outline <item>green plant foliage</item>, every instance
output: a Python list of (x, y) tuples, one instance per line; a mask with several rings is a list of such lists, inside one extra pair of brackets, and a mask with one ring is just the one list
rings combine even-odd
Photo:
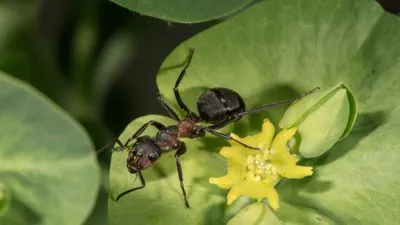
[(5, 188), (4, 184), (0, 183), (0, 218), (8, 208), (9, 204), (9, 193)]
[(231, 220), (229, 221), (228, 225), (242, 225), (244, 224), (253, 225), (276, 224), (278, 224), (276, 225), (282, 224), (279, 220), (274, 214), (268, 206), (262, 203), (255, 203), (245, 208), (240, 212)]
[(286, 111), (278, 125), (283, 129), (288, 129), (292, 127), (297, 127), (296, 139), (300, 142), (298, 148), (294, 151), (300, 154), (304, 157), (309, 158), (318, 157), (328, 150), (339, 140), (347, 136), (352, 129), (357, 115), (356, 104), (351, 91), (342, 83), (331, 89), (321, 90), (298, 101), (291, 105)]
[[(313, 166), (315, 172), (312, 177), (296, 181), (282, 180), (276, 188), (280, 196), (281, 207), (274, 213), (284, 224), (396, 224), (400, 219), (397, 212), (400, 195), (399, 139), (400, 125), (400, 112), (398, 106), (400, 76), (400, 44), (400, 19), (387, 13), (373, 0), (321, 0), (317, 1), (297, 0), (283, 3), (277, 0), (258, 2), (235, 17), (196, 36), (179, 46), (164, 62), (157, 78), (159, 90), (176, 108), (172, 88), (181, 69), (190, 47), (197, 50), (180, 88), (182, 97), (191, 109), (196, 109), (196, 98), (207, 88), (221, 86), (231, 88), (242, 95), (249, 108), (296, 96), (317, 86), (329, 88), (343, 81), (352, 91), (358, 104), (358, 116), (351, 133), (321, 157), (301, 162)], [(226, 208), (225, 192), (208, 184), (208, 177), (223, 175), (226, 161), (217, 155), (220, 147), (228, 145), (224, 140), (209, 136), (200, 140), (191, 140), (187, 142), (188, 149), (182, 160), (186, 186), (193, 209), (189, 210), (184, 209), (172, 155), (163, 156), (159, 165), (146, 170), (144, 174), (148, 179), (146, 190), (141, 190), (116, 203), (110, 200), (109, 211), (110, 224), (118, 224), (122, 221), (139, 221), (143, 224), (221, 224)], [(249, 135), (257, 132), (264, 118), (269, 118), (276, 124), (283, 115), (285, 108), (281, 107), (270, 111), (246, 117), (235, 125), (222, 130), (227, 133), (232, 130), (239, 135)], [(129, 177), (122, 155), (126, 158), (126, 153), (113, 153), (110, 183), (112, 196), (133, 185), (132, 181), (123, 181), (118, 176)], [(127, 128), (131, 134), (148, 119), (166, 121), (155, 116), (148, 116), (134, 122)], [(124, 133), (121, 140), (125, 141), (128, 134)]]
[[(80, 126), (55, 105), (29, 86), (0, 72), (0, 181), (10, 193), (11, 198), (10, 207), (0, 219), (0, 224), (11, 224), (15, 225), (26, 224), (71, 225), (82, 224), (92, 209), (99, 187), (99, 170), (90, 140)], [(0, 213), (2, 208), (0, 199)], [(1, 189), (0, 193), (4, 194)]]
[(223, 17), (235, 12), (241, 9), (252, 2), (251, 0), (221, 0), (217, 1), (213, 0), (205, 0), (201, 1), (193, 0), (175, 0), (171, 1), (155, 0), (110, 0), (117, 4), (130, 10), (146, 15), (174, 22), (191, 23), (207, 21)]

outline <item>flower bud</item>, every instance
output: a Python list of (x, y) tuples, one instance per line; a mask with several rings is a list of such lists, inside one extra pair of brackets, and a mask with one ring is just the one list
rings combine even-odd
[(295, 144), (292, 146), (296, 152), (300, 153), (303, 157), (310, 158), (316, 157), (321, 155), (331, 148), (337, 142), (349, 134), (354, 124), (356, 117), (356, 102), (350, 90), (342, 83), (331, 89), (321, 90), (306, 97), (292, 104), (285, 113), (279, 124), (282, 129), (288, 129), (293, 127), (297, 127), (297, 134), (295, 137)]

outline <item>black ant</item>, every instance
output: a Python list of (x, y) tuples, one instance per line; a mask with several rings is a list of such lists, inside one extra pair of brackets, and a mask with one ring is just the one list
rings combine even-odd
[[(190, 49), (186, 64), (179, 76), (173, 89), (176, 100), (182, 110), (186, 112), (185, 118), (180, 119), (177, 114), (159, 93), (158, 100), (170, 115), (177, 123), (176, 125), (166, 126), (156, 121), (150, 121), (146, 123), (123, 144), (119, 139), (114, 140), (120, 147), (114, 148), (113, 151), (128, 150), (127, 167), (129, 172), (133, 174), (137, 174), (141, 182), (141, 186), (130, 189), (117, 196), (117, 201), (125, 195), (136, 190), (142, 189), (146, 186), (144, 178), (141, 171), (152, 166), (161, 156), (161, 150), (168, 150), (172, 149), (176, 150), (175, 157), (179, 180), (186, 207), (190, 209), (183, 181), (183, 175), (179, 157), (186, 152), (186, 144), (178, 139), (181, 138), (195, 138), (204, 137), (207, 132), (219, 137), (234, 141), (248, 148), (258, 150), (260, 149), (245, 144), (229, 136), (215, 131), (239, 120), (245, 115), (264, 111), (283, 104), (291, 103), (304, 97), (318, 90), (318, 87), (298, 97), (266, 105), (250, 110), (246, 110), (244, 101), (238, 93), (232, 90), (225, 88), (213, 88), (208, 90), (201, 94), (197, 101), (197, 106), (200, 116), (191, 111), (182, 100), (179, 92), (178, 87), (185, 74), (185, 73), (191, 62), (194, 53), (194, 49)], [(155, 138), (148, 136), (140, 136), (150, 124), (159, 130)], [(208, 122), (211, 126), (198, 125), (199, 122)], [(130, 142), (137, 138), (135, 143), (129, 147)]]

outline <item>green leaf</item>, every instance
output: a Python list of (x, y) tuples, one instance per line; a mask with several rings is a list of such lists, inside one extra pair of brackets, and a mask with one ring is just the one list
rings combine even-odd
[(0, 180), (11, 193), (11, 200), (10, 207), (0, 220), (0, 224), (47, 224), (52, 225), (57, 224), (74, 225), (83, 223), (93, 207), (99, 187), (99, 170), (90, 140), (82, 128), (59, 108), (31, 87), (0, 72)]
[(202, 22), (219, 18), (226, 16), (239, 10), (250, 4), (252, 0), (218, 0), (220, 1), (208, 0), (199, 1), (193, 0), (174, 0), (170, 1), (156, 0), (110, 0), (113, 2), (130, 10), (146, 15), (173, 22), (190, 23)]
[[(350, 134), (335, 145), (331, 151), (321, 157), (301, 163), (314, 166), (315, 173), (312, 177), (296, 181), (283, 180), (276, 188), (281, 197), (282, 206), (277, 212), (278, 219), (287, 224), (396, 224), (400, 219), (397, 212), (400, 195), (400, 146), (399, 142), (400, 124), (399, 100), (400, 96), (400, 50), (399, 46), (400, 32), (400, 18), (386, 13), (374, 0), (320, 0), (316, 1), (298, 0), (283, 3), (277, 0), (258, 2), (231, 19), (201, 33), (182, 44), (164, 61), (157, 79), (159, 89), (166, 99), (177, 109), (172, 90), (190, 48), (196, 49), (192, 62), (179, 88), (184, 102), (196, 112), (196, 98), (207, 88), (220, 86), (235, 90), (243, 97), (248, 109), (296, 96), (319, 86), (325, 90), (343, 81), (351, 90), (358, 104), (358, 117)], [(219, 224), (225, 213), (226, 191), (218, 191), (208, 184), (208, 177), (225, 175), (226, 161), (215, 153), (223, 146), (228, 146), (227, 142), (207, 135), (207, 138), (187, 141), (188, 151), (182, 158), (185, 181), (193, 209), (189, 211), (184, 209), (172, 155), (162, 158), (159, 163), (163, 165), (161, 170), (155, 166), (145, 171), (151, 178), (146, 188), (130, 195), (128, 199), (110, 203), (109, 213), (110, 225), (123, 221), (138, 221), (142, 224), (172, 223), (191, 224)], [(269, 118), (276, 124), (284, 114), (285, 106), (262, 113), (248, 116), (221, 132), (228, 133), (232, 130), (239, 135), (248, 135), (256, 133), (265, 118)], [(113, 159), (112, 174), (129, 177), (125, 167), (126, 153), (114, 153), (113, 157), (124, 154), (120, 161)], [(132, 181), (123, 181), (124, 187), (112, 177), (110, 183), (121, 190), (132, 187)], [(153, 115), (135, 122), (137, 128), (147, 120), (160, 118)], [(177, 198), (163, 197), (165, 192), (171, 192), (171, 185)], [(302, 214), (302, 220), (297, 221), (290, 217)]]
[(255, 203), (245, 208), (240, 212), (231, 220), (228, 223), (228, 225), (241, 225), (245, 224), (254, 225), (261, 225), (265, 224), (272, 225), (279, 225), (283, 224), (279, 220), (274, 214), (269, 207), (262, 203)]
[(315, 209), (309, 206), (306, 206), (300, 203), (300, 204), (293, 202), (289, 199), (284, 199), (287, 201), (281, 201), (279, 210), (275, 212), (278, 218), (285, 218), (284, 223), (286, 225), (304, 225), (311, 224), (326, 225), (330, 225), (341, 224), (334, 220), (334, 218), (330, 218), (331, 215), (326, 215), (322, 213), (320, 209)]

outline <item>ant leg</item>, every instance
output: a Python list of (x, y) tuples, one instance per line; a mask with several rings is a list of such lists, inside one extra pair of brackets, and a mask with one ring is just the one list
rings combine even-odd
[(179, 86), (181, 81), (186, 73), (187, 68), (189, 67), (194, 53), (194, 49), (189, 49), (189, 54), (187, 59), (187, 63), (184, 68), (181, 72), (177, 80), (173, 89), (176, 100), (181, 109), (185, 111), (187, 115), (188, 115), (196, 119), (199, 119), (199, 116), (198, 116), (190, 110), (182, 100), (179, 91), (178, 86)]
[(121, 142), (118, 138), (117, 138), (112, 141), (108, 143), (104, 146), (98, 150), (96, 150), (96, 153), (99, 154), (105, 150), (111, 145), (115, 145), (116, 142), (120, 147), (111, 149), (112, 152), (116, 152), (126, 150), (126, 148)]
[(247, 148), (253, 149), (256, 150), (260, 150), (260, 149), (256, 147), (252, 147), (240, 141), (235, 139), (230, 136), (223, 134), (211, 129), (208, 127), (202, 127), (206, 130), (205, 131), (209, 132), (209, 133), (214, 135), (225, 139), (234, 141), (239, 144)]
[(144, 178), (141, 173), (141, 170), (137, 170), (137, 175), (138, 175), (141, 182), (141, 186), (140, 187), (136, 187), (123, 192), (117, 196), (116, 201), (117, 201), (122, 197), (127, 194), (134, 191), (144, 188), (146, 185)]
[(190, 208), (190, 206), (187, 199), (187, 195), (184, 187), (184, 183), (182, 170), (179, 158), (182, 155), (186, 152), (186, 147), (185, 143), (181, 142), (180, 143), (176, 153), (175, 154), (176, 163), (180, 185), (183, 195), (185, 203), (185, 206), (188, 208)]
[(258, 108), (257, 108), (242, 112), (236, 114), (236, 116), (240, 116), (240, 117), (245, 115), (250, 114), (261, 112), (278, 106), (280, 105), (287, 104), (291, 103), (302, 98), (319, 90), (321, 88), (317, 87), (312, 90), (308, 92), (304, 93), (298, 97), (293, 98), (277, 102), (262, 106)]
[(171, 106), (167, 103), (160, 93), (157, 94), (157, 99), (161, 104), (166, 111), (167, 111), (171, 118), (177, 121), (181, 121), (180, 120), (178, 116)]
[(228, 125), (237, 121), (243, 117), (231, 116), (233, 117), (229, 117), (216, 124), (214, 124), (210, 126), (207, 127), (210, 129), (217, 130), (222, 128)]
[(127, 150), (126, 146), (123, 145), (121, 141), (117, 138), (112, 142), (115, 146), (115, 142), (116, 143), (120, 146), (116, 148), (114, 148), (110, 151), (114, 152), (117, 152), (125, 150)]
[(122, 145), (126, 148), (131, 141), (135, 139), (144, 132), (145, 129), (150, 125), (151, 125), (158, 129), (158, 130), (162, 130), (165, 129), (165, 126), (162, 124), (156, 121), (152, 121), (152, 120), (146, 123), (135, 133), (126, 141), (125, 145)]

